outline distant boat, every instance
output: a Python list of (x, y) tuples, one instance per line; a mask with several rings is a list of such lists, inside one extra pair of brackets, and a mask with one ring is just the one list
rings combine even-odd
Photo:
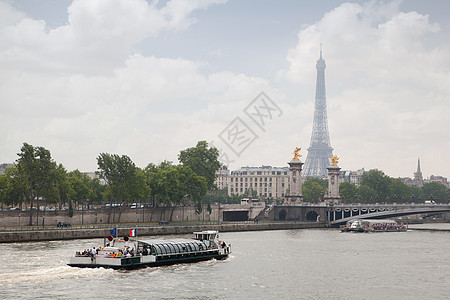
[(373, 219), (357, 219), (346, 222), (348, 223), (345, 226), (341, 227), (341, 231), (346, 232), (352, 231), (353, 232), (403, 232), (407, 230), (407, 227), (402, 223), (398, 224), (395, 220), (387, 219), (379, 219), (381, 220)]
[(150, 267), (183, 263), (189, 263), (215, 259), (221, 260), (227, 258), (231, 252), (231, 245), (218, 240), (219, 236), (218, 231), (203, 231), (199, 232), (194, 232), (194, 239), (160, 239), (136, 240), (130, 241), (127, 236), (123, 240), (109, 236), (110, 243), (106, 244), (102, 247), (95, 249), (95, 248), (76, 253), (74, 257), (71, 257), (68, 265), (72, 267), (91, 268), (134, 269), (145, 267)]

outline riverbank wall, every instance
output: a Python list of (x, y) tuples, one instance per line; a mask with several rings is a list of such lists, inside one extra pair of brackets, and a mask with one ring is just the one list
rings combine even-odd
[[(157, 226), (142, 227), (138, 226), (137, 228), (138, 236), (166, 235), (185, 234), (189, 234), (196, 231), (209, 230), (216, 230), (220, 232), (253, 231), (280, 230), (299, 229), (324, 228), (328, 226), (322, 223), (306, 222), (282, 222), (278, 223), (268, 222), (263, 223), (236, 223), (208, 224)], [(62, 229), (31, 231), (20, 231), (0, 232), (0, 243), (28, 242), (35, 241), (66, 240), (78, 239), (101, 238), (109, 236), (111, 228), (96, 228), (93, 225), (91, 228), (75, 229)], [(128, 236), (129, 230), (137, 227), (132, 226), (124, 228), (118, 228), (118, 236)]]
[(201, 213), (196, 213), (195, 207), (191, 206), (155, 207), (149, 207), (133, 209), (126, 207), (102, 208), (78, 210), (73, 210), (73, 216), (70, 218), (68, 210), (40, 211), (21, 211), (17, 210), (11, 211), (0, 211), (0, 226), (25, 226), (30, 225), (30, 216), (32, 226), (56, 226), (58, 222), (67, 222), (73, 225), (96, 224), (133, 223), (147, 223), (163, 221), (178, 222), (210, 222), (224, 220), (220, 215), (220, 207), (217, 205), (211, 205), (211, 210), (205, 205)]

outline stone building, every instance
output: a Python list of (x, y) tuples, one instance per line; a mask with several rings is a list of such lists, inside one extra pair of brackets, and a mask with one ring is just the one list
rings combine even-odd
[(222, 188), (227, 188), (228, 194), (229, 196), (247, 194), (249, 190), (256, 191), (257, 197), (264, 199), (283, 199), (289, 184), (289, 178), (290, 174), (289, 167), (274, 167), (270, 166), (252, 167), (246, 166), (234, 171), (229, 172), (226, 168), (221, 168), (216, 172), (217, 176), (215, 182), (219, 189)]

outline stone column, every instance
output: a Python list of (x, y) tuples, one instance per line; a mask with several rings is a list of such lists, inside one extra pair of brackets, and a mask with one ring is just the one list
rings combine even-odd
[(301, 204), (302, 200), (303, 200), (302, 191), (302, 179), (301, 175), (302, 167), (303, 163), (299, 161), (296, 161), (292, 160), (294, 161), (288, 162), (291, 171), (291, 175), (289, 185), (289, 191), (286, 195), (287, 204), (290, 205)]
[(332, 203), (336, 202), (340, 199), (339, 188), (339, 174), (340, 168), (336, 166), (330, 166), (327, 168), (328, 172), (328, 192), (326, 198), (327, 202)]

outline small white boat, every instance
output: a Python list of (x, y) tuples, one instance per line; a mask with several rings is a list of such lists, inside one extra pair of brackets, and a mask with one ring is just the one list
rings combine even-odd
[(226, 259), (231, 252), (231, 245), (219, 240), (219, 236), (218, 231), (203, 231), (199, 232), (194, 232), (194, 239), (166, 239), (130, 240), (127, 236), (123, 240), (116, 238), (109, 237), (110, 242), (102, 247), (95, 249), (95, 248), (76, 253), (74, 257), (71, 257), (68, 265), (73, 267), (92, 268), (133, 269), (145, 267), (150, 267), (183, 263), (189, 263), (215, 259)]

